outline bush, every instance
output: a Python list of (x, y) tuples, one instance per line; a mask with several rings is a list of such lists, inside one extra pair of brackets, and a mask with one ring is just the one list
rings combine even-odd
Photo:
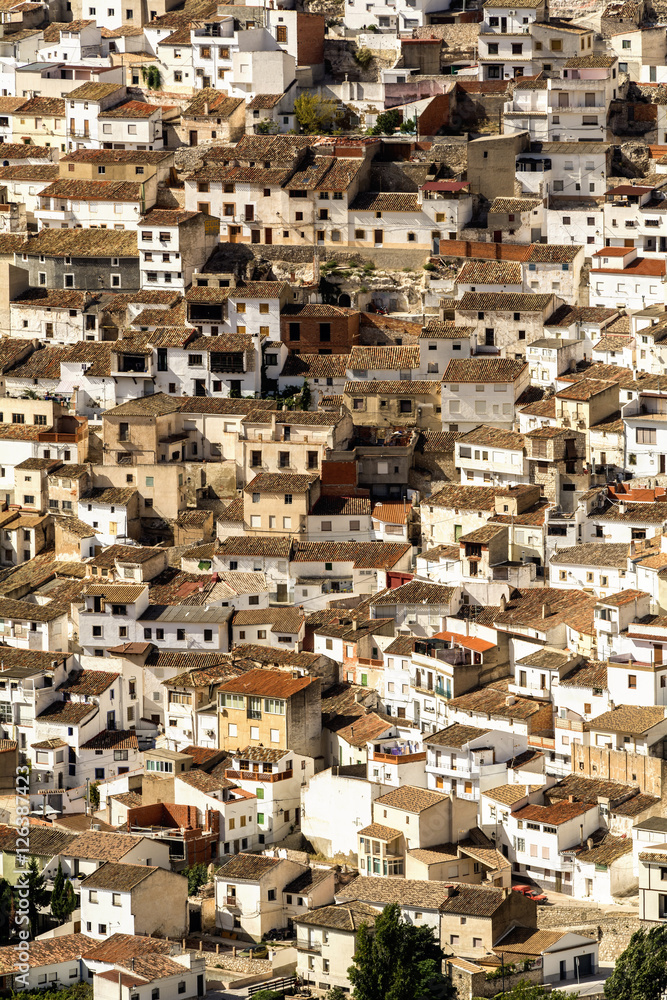
[(355, 61), (364, 68), (367, 68), (374, 58), (371, 50), (366, 47), (363, 47), (354, 54)]
[(437, 270), (437, 268), (433, 263), (429, 262), (422, 266), (424, 270), (429, 272), (433, 272)]
[(267, 989), (259, 991), (253, 995), (253, 1000), (282, 1000), (283, 995), (281, 991)]

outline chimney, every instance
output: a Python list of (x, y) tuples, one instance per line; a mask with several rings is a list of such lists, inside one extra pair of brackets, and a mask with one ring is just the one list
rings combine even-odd
[(531, 793), (531, 785), (527, 784), (526, 783), (525, 788), (526, 796), (529, 796)]
[(580, 824), (580, 844), (583, 848), (584, 840), (584, 828), (583, 824)]
[(352, 631), (357, 631), (358, 627), (358, 622), (356, 618), (352, 620)]
[(550, 607), (548, 603), (543, 603), (541, 616), (543, 620), (551, 615), (551, 611)]
[(208, 99), (205, 99), (204, 106), (204, 114), (208, 116), (209, 114), (209, 108), (210, 108)]
[(588, 850), (591, 851), (593, 848), (594, 844), (594, 840), (592, 837), (588, 837), (586, 842)]

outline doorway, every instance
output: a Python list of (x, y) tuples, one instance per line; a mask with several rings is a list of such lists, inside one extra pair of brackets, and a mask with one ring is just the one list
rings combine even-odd
[(383, 230), (377, 228), (374, 232), (374, 242), (375, 246), (381, 246), (383, 243)]

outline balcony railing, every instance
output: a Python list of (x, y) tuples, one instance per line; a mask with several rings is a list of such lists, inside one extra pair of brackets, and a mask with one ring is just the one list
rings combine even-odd
[(322, 950), (322, 945), (318, 942), (313, 942), (297, 940), (297, 950), (309, 953), (320, 954)]
[(230, 769), (225, 771), (225, 775), (228, 779), (267, 782), (275, 782), (288, 779), (292, 777), (294, 773), (292, 769), (290, 769), (280, 772), (267, 773), (242, 770), (234, 770)]

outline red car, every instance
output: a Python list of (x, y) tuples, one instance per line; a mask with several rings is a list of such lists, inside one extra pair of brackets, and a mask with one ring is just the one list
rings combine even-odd
[(541, 893), (535, 888), (529, 885), (515, 885), (512, 890), (520, 893), (528, 898), (532, 899), (538, 903), (544, 903), (548, 902), (547, 896)]

